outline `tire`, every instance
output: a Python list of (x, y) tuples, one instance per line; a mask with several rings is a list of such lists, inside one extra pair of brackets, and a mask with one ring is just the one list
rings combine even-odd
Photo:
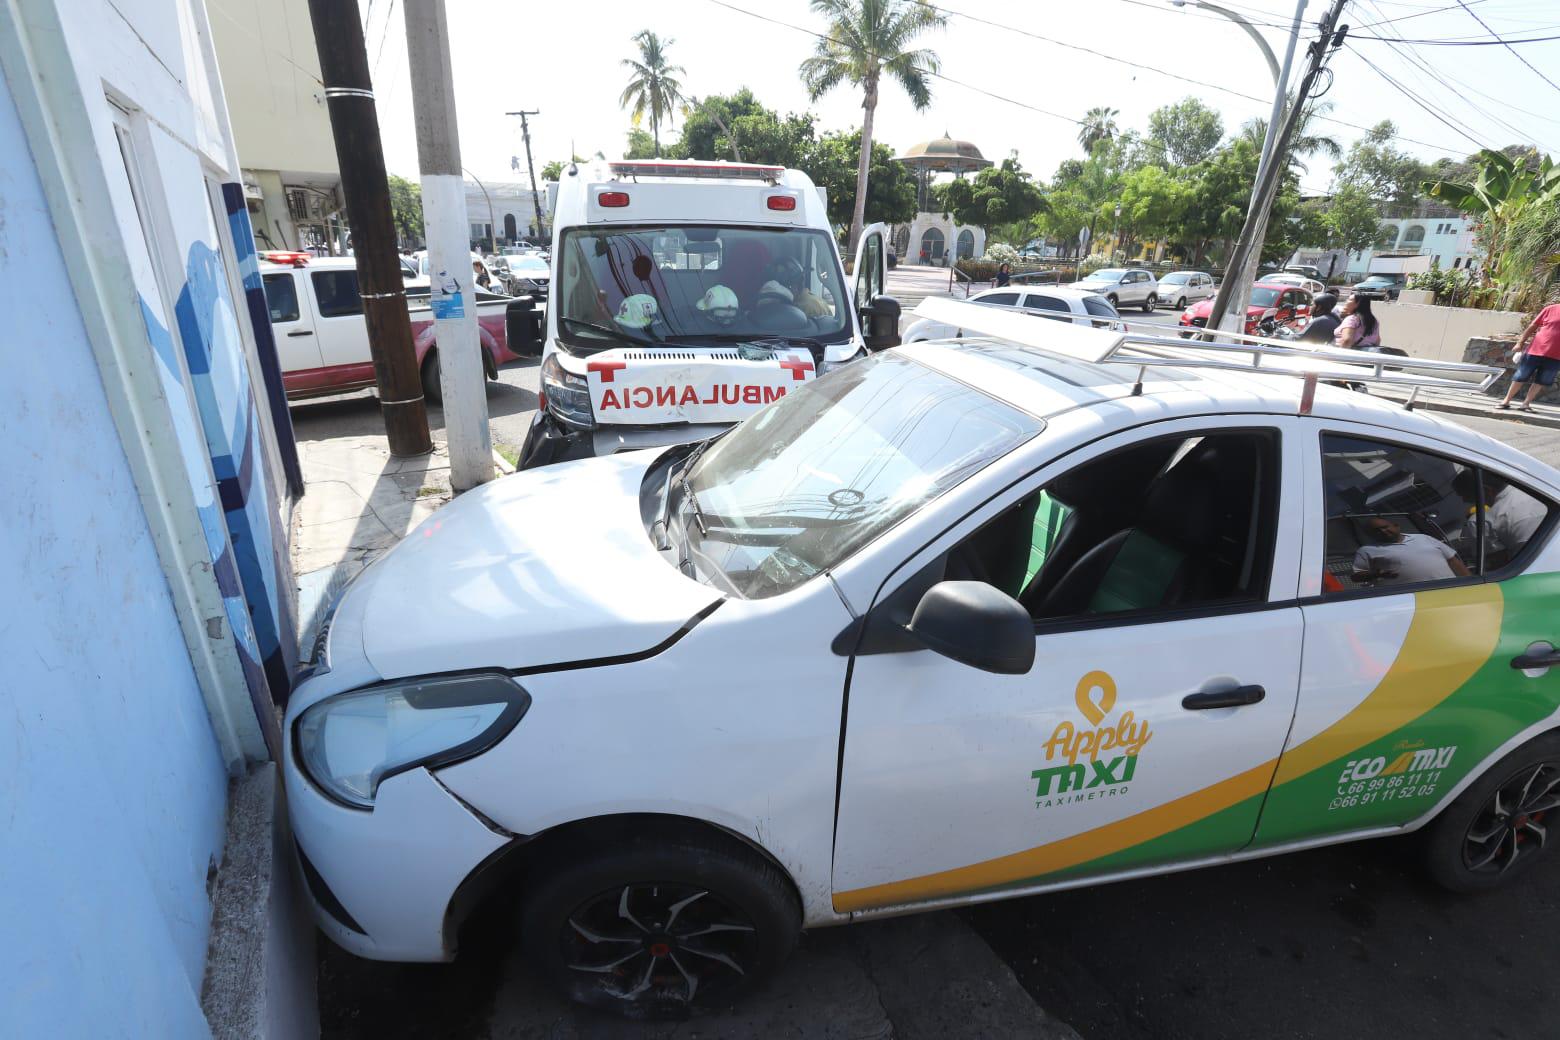
[[(569, 1000), (634, 1019), (683, 1018), (700, 1007), (723, 1006), (770, 975), (792, 952), (799, 930), (802, 911), (790, 882), (772, 863), (736, 842), (695, 835), (636, 835), (613, 842), (579, 842), (558, 848), (533, 870), (521, 913), (520, 947), (535, 971)], [(678, 919), (693, 925), (690, 936)], [(635, 950), (619, 958), (618, 949)]]
[[(420, 371), (420, 378), (424, 391), (424, 396), (428, 401), (442, 406), (442, 385), (436, 349), (430, 349), (424, 358)], [(493, 381), (497, 379), (496, 365), (487, 349), (481, 348), (484, 381)]]
[(1187, 303), (1187, 299), (1183, 296), (1178, 298), (1175, 304), (1175, 308), (1178, 310), (1185, 310)]
[(1549, 733), (1518, 748), (1492, 766), (1449, 805), (1424, 831), (1425, 864), (1431, 879), (1451, 891), (1464, 893), (1483, 892), (1499, 887), (1530, 869), (1548, 851), (1546, 833), (1560, 824), (1560, 733)]
[(1158, 300), (1157, 295), (1151, 293), (1145, 300), (1143, 306), (1144, 313), (1152, 313), (1156, 308)]

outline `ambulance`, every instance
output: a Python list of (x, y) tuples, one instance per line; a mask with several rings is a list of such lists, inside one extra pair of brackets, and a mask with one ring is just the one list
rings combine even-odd
[(519, 354), (541, 355), (541, 403), (521, 454), (521, 468), (707, 439), (829, 370), (898, 344), (899, 304), (885, 295), (886, 233), (882, 223), (865, 228), (855, 257), (854, 281), (847, 284), (822, 195), (805, 173), (776, 166), (719, 162), (639, 160), (567, 166), (561, 178), (554, 221), (553, 273), (545, 311), (524, 299), (509, 310), (509, 340)]

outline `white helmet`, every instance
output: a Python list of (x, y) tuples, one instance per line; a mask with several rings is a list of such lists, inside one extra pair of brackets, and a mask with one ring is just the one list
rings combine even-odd
[(658, 318), (658, 304), (655, 298), (648, 294), (635, 294), (624, 299), (615, 318), (616, 323), (627, 328), (642, 329), (652, 324)]
[(716, 285), (711, 287), (695, 305), (700, 311), (708, 313), (715, 320), (723, 324), (735, 321), (740, 301), (734, 291), (724, 285)]

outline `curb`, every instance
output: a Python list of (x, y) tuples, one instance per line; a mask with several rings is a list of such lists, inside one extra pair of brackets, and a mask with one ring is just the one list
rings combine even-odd
[(500, 476), (512, 475), (517, 471), (515, 467), (508, 462), (497, 450), (492, 450), (491, 452), (495, 466)]

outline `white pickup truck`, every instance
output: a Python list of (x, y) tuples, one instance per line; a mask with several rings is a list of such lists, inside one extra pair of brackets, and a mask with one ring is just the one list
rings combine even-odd
[(568, 166), (562, 175), (554, 219), (553, 272), (545, 318), (510, 321), (510, 345), (519, 355), (541, 353), (541, 403), (521, 453), (521, 467), (709, 438), (828, 369), (898, 344), (899, 304), (883, 294), (886, 275), (885, 227), (878, 223), (864, 230), (856, 258), (854, 287), (847, 285), (822, 194), (802, 171), (748, 164), (646, 160)]

